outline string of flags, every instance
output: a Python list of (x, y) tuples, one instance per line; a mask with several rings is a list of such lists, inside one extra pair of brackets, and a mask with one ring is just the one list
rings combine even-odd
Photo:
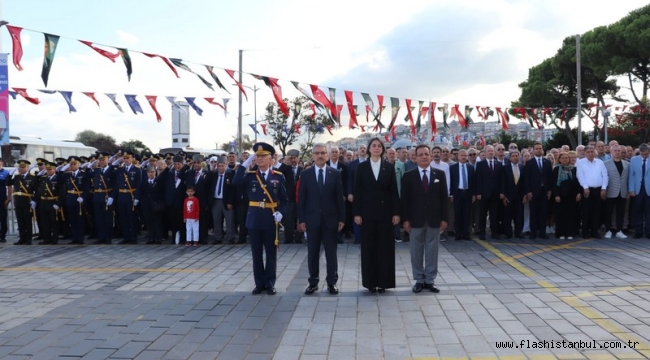
[[(484, 121), (495, 116), (503, 129), (508, 129), (511, 115), (528, 122), (531, 126), (540, 129), (549, 121), (565, 122), (567, 111), (576, 109), (569, 107), (558, 108), (554, 107), (499, 107), (477, 106), (444, 103), (439, 106), (437, 102), (417, 100), (417, 107), (413, 99), (402, 99), (395, 97), (389, 97), (391, 112), (387, 127), (381, 120), (385, 108), (383, 95), (376, 95), (378, 107), (369, 93), (360, 93), (365, 105), (354, 105), (354, 91), (344, 90), (345, 103), (349, 116), (348, 128), (377, 132), (385, 131), (395, 137), (395, 127), (400, 112), (404, 107), (406, 114), (403, 121), (409, 125), (413, 137), (424, 127), (431, 129), (431, 134), (436, 134), (438, 130), (436, 116), (442, 120), (443, 127), (449, 128), (448, 121), (453, 119), (458, 121), (462, 128), (468, 128), (474, 121), (475, 116)], [(71, 39), (77, 41), (114, 63), (121, 57), (129, 82), (133, 73), (133, 64), (130, 53), (139, 53), (148, 58), (162, 60), (177, 78), (181, 78), (177, 69), (193, 74), (210, 90), (215, 91), (214, 83), (221, 90), (231, 94), (219, 77), (218, 70), (222, 70), (235, 84), (244, 97), (248, 100), (244, 85), (237, 80), (235, 70), (190, 62), (186, 60), (112, 46), (99, 44), (85, 40)], [(0, 21), (0, 27), (6, 27), (12, 39), (12, 61), (18, 71), (24, 70), (21, 64), (23, 53), (21, 35), (23, 29), (44, 34), (44, 59), (41, 73), (41, 77), (46, 88), (61, 36), (9, 25), (7, 21)], [(295, 89), (310, 100), (310, 107), (315, 115), (317, 111), (323, 112), (336, 124), (341, 127), (341, 116), (344, 106), (336, 103), (336, 88), (327, 87), (327, 95), (319, 85), (309, 84), (309, 90), (303, 87), (296, 81), (289, 81)], [(285, 116), (289, 116), (289, 109), (282, 95), (282, 87), (279, 79), (268, 76), (242, 72), (264, 83), (270, 89), (279, 108)], [(53, 94), (58, 92), (64, 99), (71, 113), (76, 111), (72, 103), (72, 91), (56, 91), (38, 89), (41, 93)], [(143, 110), (135, 95), (125, 93), (124, 98), (134, 114), (143, 114)], [(612, 105), (587, 104), (590, 119), (598, 126), (598, 110), (611, 107)], [(40, 100), (28, 95), (25, 88), (14, 88), (11, 94), (14, 99), (19, 96), (36, 105)], [(158, 96), (152, 95), (144, 95), (146, 100), (160, 123), (161, 117), (156, 104)], [(223, 98), (221, 103), (213, 97), (203, 97), (204, 101), (222, 108), (227, 117), (227, 106), (229, 98)], [(183, 97), (188, 104), (200, 117), (204, 111), (196, 103), (197, 97)], [(198, 65), (205, 70), (214, 84), (198, 72), (192, 69), (188, 64)], [(106, 94), (119, 111), (123, 112), (116, 94)], [(623, 112), (614, 115), (619, 122), (623, 120), (627, 105), (614, 108)], [(359, 109), (365, 109), (365, 125), (359, 124)], [(93, 92), (81, 92), (92, 100), (99, 106), (99, 102)], [(633, 112), (646, 112), (645, 108), (638, 106), (629, 108)], [(177, 106), (174, 96), (164, 96), (173, 106)], [(266, 124), (261, 124), (262, 130), (266, 135)], [(257, 132), (256, 125), (250, 124), (253, 131)], [(332, 126), (325, 128), (331, 134)]]

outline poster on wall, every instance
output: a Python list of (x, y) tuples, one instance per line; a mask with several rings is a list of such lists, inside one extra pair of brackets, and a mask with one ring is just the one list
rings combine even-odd
[(8, 99), (9, 96), (8, 72), (7, 60), (8, 54), (0, 54), (0, 145), (5, 145), (9, 144), (9, 122)]

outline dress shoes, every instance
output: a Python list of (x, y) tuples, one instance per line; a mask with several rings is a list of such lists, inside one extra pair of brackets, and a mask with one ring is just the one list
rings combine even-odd
[(641, 239), (643, 236), (640, 234), (636, 234), (632, 237), (635, 239)]
[(545, 235), (540, 235), (539, 238), (542, 239), (546, 239), (544, 240), (548, 239), (548, 236), (544, 234)]
[(138, 243), (136, 241), (128, 240), (122, 240), (117, 243), (117, 244), (122, 245), (134, 245)]
[(304, 293), (307, 295), (310, 295), (319, 290), (317, 285), (313, 286), (311, 286), (311, 285), (306, 288)]
[(414, 293), (420, 293), (424, 287), (424, 284), (422, 283), (416, 283), (413, 287), (412, 289)]
[(480, 235), (479, 238), (480, 240), (485, 241), (486, 239), (485, 235)]
[(223, 240), (219, 239), (219, 240), (212, 241), (214, 242), (211, 244), (216, 245), (223, 244)]
[(434, 284), (424, 284), (424, 288), (428, 289), (431, 292), (435, 293), (439, 293), (441, 291), (437, 288), (436, 288)]
[(271, 287), (267, 288), (267, 294), (270, 295), (275, 295), (276, 293), (276, 289), (274, 287)]
[(257, 295), (261, 293), (263, 293), (261, 292), (267, 289), (264, 287), (256, 287), (252, 290), (252, 294), (255, 295)]
[(15, 241), (14, 245), (31, 245), (31, 242), (29, 242), (20, 240), (16, 242)]
[(496, 240), (501, 240), (501, 239), (500, 235), (493, 235), (492, 234), (491, 239)]
[(385, 293), (386, 289), (384, 288), (377, 288), (377, 292), (381, 294)]
[(336, 295), (340, 292), (339, 291), (336, 285), (332, 284), (330, 285), (328, 285), (328, 292), (332, 295)]
[(147, 240), (145, 244), (149, 245), (151, 244), (155, 244), (159, 243), (155, 240), (152, 239), (148, 240)]
[(372, 288), (368, 289), (370, 293), (375, 293), (377, 292), (377, 288)]

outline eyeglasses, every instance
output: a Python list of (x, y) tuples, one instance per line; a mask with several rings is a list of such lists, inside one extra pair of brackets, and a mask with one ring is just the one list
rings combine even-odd
[(326, 151), (322, 151), (320, 152), (313, 152), (314, 155), (324, 155), (328, 153)]
[(468, 154), (468, 156), (475, 156), (478, 154), (471, 153), (473, 154)]
[(442, 153), (449, 153), (449, 151), (442, 151)]
[(514, 150), (518, 149), (517, 146), (510, 146), (509, 149)]
[(498, 149), (496, 150), (498, 151), (503, 151), (506, 149), (500, 148)]

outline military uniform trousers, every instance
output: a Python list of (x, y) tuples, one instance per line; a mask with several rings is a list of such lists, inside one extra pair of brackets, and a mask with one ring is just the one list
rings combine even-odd
[(19, 243), (31, 243), (32, 239), (32, 214), (30, 204), (31, 197), (14, 195), (14, 205), (18, 229), (19, 235)]
[(83, 243), (85, 236), (85, 230), (84, 205), (77, 202), (78, 195), (68, 195), (66, 201), (66, 205), (64, 208), (66, 212), (65, 219), (69, 226), (71, 234), (72, 243)]
[(113, 210), (114, 205), (108, 206), (106, 204), (106, 196), (102, 193), (94, 193), (93, 198), (93, 210), (95, 222), (96, 235), (99, 242), (107, 243), (111, 243), (113, 232)]
[[(256, 287), (261, 288), (273, 288), (277, 277), (276, 273), (277, 261), (277, 248), (275, 244), (276, 233), (276, 229), (248, 229), (251, 246), (251, 250), (253, 262), (253, 273)], [(266, 266), (264, 263), (263, 255), (266, 254)]]
[(134, 208), (132, 197), (130, 193), (119, 193), (117, 200), (118, 213), (122, 230), (123, 240), (127, 242), (137, 243), (137, 236), (138, 232), (137, 221), (137, 214)]
[(58, 239), (58, 235), (57, 212), (53, 207), (57, 202), (53, 200), (41, 200), (38, 207), (39, 231), (42, 238), (45, 243), (49, 243), (56, 244)]

